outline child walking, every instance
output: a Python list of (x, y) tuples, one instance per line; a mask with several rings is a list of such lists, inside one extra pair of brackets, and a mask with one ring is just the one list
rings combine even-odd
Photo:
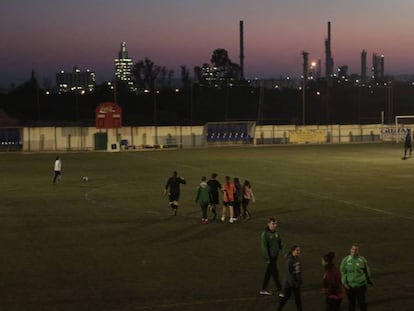
[(200, 185), (199, 185), (196, 196), (195, 201), (197, 203), (200, 205), (202, 212), (202, 223), (204, 224), (208, 224), (207, 210), (212, 201), (210, 188), (207, 183), (207, 178), (204, 176), (202, 176)]

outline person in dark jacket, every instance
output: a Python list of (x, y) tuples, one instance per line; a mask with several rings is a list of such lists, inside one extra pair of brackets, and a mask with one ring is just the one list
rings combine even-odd
[(164, 195), (168, 194), (169, 198), (169, 204), (173, 211), (173, 216), (177, 216), (177, 210), (179, 205), (178, 201), (180, 196), (180, 184), (186, 184), (186, 182), (184, 178), (178, 176), (178, 172), (174, 171), (173, 176), (168, 179), (164, 190)]
[(405, 137), (404, 148), (404, 158), (407, 158), (407, 151), (409, 151), (409, 157), (411, 157), (412, 153), (412, 138), (410, 129), (408, 129)]
[(261, 235), (261, 248), (262, 254), (266, 264), (266, 268), (261, 290), (260, 290), (259, 294), (264, 295), (271, 295), (272, 293), (268, 288), (268, 284), (271, 277), (272, 277), (275, 283), (277, 290), (280, 291), (282, 287), (279, 278), (279, 274), (277, 264), (278, 255), (282, 252), (283, 246), (280, 234), (276, 231), (278, 224), (277, 220), (273, 218), (269, 218), (267, 226)]
[(211, 179), (207, 181), (207, 183), (210, 188), (211, 195), (212, 197), (212, 201), (210, 205), (210, 209), (213, 214), (213, 216), (212, 220), (216, 220), (217, 214), (217, 208), (219, 205), (219, 191), (220, 193), (222, 187), (220, 183), (217, 179), (218, 175), (216, 172), (211, 175)]
[(238, 219), (241, 218), (241, 205), (243, 197), (243, 189), (241, 184), (239, 178), (235, 177), (233, 180), (234, 185), (235, 187), (234, 200), (234, 218)]
[(285, 268), (285, 275), (283, 285), (283, 294), (280, 295), (281, 298), (278, 306), (277, 311), (281, 311), (286, 304), (290, 297), (293, 292), (295, 300), (297, 310), (302, 311), (301, 293), (300, 290), (302, 283), (302, 279), (301, 268), (299, 259), (300, 253), (300, 247), (294, 244), (290, 249), (290, 251), (287, 256)]
[(210, 204), (212, 200), (210, 188), (207, 183), (207, 179), (204, 175), (201, 179), (201, 182), (198, 188), (195, 200), (195, 202), (199, 204), (201, 208), (202, 212), (202, 223), (204, 224), (208, 224), (207, 211), (208, 207)]
[(326, 311), (339, 311), (342, 300), (343, 300), (344, 294), (342, 289), (341, 276), (339, 269), (335, 266), (334, 261), (335, 252), (329, 252), (322, 256), (322, 265), (325, 271), (323, 278), (323, 292), (326, 298)]

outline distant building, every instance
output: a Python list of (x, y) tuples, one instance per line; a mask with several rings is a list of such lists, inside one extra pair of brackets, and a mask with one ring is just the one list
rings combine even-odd
[(218, 67), (216, 67), (210, 66), (205, 64), (201, 69), (201, 72), (202, 80), (206, 82), (208, 85), (213, 86), (218, 86), (220, 81), (220, 71)]
[(372, 78), (375, 82), (384, 80), (385, 77), (384, 72), (384, 55), (379, 56), (375, 53), (373, 53), (372, 62)]
[(126, 83), (129, 87), (131, 91), (135, 91), (136, 89), (134, 85), (132, 77), (133, 61), (132, 59), (128, 57), (128, 53), (126, 49), (126, 42), (122, 42), (121, 44), (121, 48), (118, 54), (118, 59), (117, 57), (114, 61), (115, 67), (115, 76), (116, 80), (122, 82)]
[(238, 80), (233, 77), (229, 77), (229, 68), (227, 67), (221, 67), (211, 66), (208, 64), (204, 64), (200, 69), (200, 82), (211, 87), (221, 87), (225, 85), (230, 85), (236, 81), (236, 80)]
[(94, 91), (96, 84), (96, 80), (95, 73), (89, 70), (83, 71), (80, 70), (76, 67), (74, 67), (72, 72), (68, 72), (62, 71), (56, 74), (56, 83), (59, 93), (72, 93), (81, 94), (90, 93)]
[(310, 66), (308, 69), (308, 80), (316, 80), (320, 78), (320, 72), (321, 74), (320, 65), (320, 59), (318, 62), (312, 61), (310, 62)]
[(364, 49), (361, 53), (361, 79), (362, 83), (365, 83), (367, 80), (367, 53)]
[(338, 76), (340, 79), (344, 79), (348, 78), (348, 67), (347, 65), (343, 65), (339, 67), (338, 68)]

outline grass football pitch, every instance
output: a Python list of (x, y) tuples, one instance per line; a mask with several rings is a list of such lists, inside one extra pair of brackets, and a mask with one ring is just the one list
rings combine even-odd
[[(271, 215), (279, 220), (279, 230), (286, 248), (294, 244), (300, 245), (304, 284), (302, 290), (304, 310), (324, 310), (324, 298), (321, 292), (322, 268), (320, 262), (321, 255), (329, 251), (335, 251), (337, 266), (354, 242), (359, 244), (361, 254), (367, 258), (372, 271), (374, 286), (367, 289), (368, 310), (414, 310), (414, 190), (414, 158), (403, 161), (401, 144), (354, 144), (344, 145), (238, 147), (110, 153), (61, 153), (63, 176), (59, 185), (51, 185), (55, 154), (0, 153), (0, 243), (1, 247), (0, 310), (153, 310), (157, 311), (222, 310), (234, 311), (275, 310), (278, 300), (276, 296), (259, 296), (265, 265), (260, 252), (259, 237)], [(226, 175), (251, 180), (257, 202), (250, 205), (252, 219), (233, 224), (213, 222), (207, 225), (201, 224), (201, 210), (194, 202), (196, 189), (203, 175), (209, 177), (212, 172), (217, 172), (221, 183)], [(175, 169), (188, 183), (183, 185), (178, 216), (172, 216), (163, 192), (165, 182)], [(296, 310), (292, 297), (284, 310)], [(279, 270), (283, 279), (284, 258), (279, 258)], [(344, 298), (341, 310), (347, 310), (347, 302)], [(89, 181), (82, 182), (82, 176), (88, 176)]]

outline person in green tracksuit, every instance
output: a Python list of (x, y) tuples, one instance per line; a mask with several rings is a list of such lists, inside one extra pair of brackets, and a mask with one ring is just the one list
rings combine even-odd
[(211, 192), (210, 188), (207, 183), (207, 179), (204, 175), (201, 180), (201, 182), (198, 188), (195, 200), (195, 202), (199, 204), (201, 208), (202, 212), (202, 221), (203, 225), (208, 223), (207, 212), (208, 206), (211, 204), (212, 200)]
[(276, 231), (278, 224), (277, 220), (273, 218), (269, 218), (267, 226), (261, 235), (261, 249), (263, 257), (266, 263), (266, 269), (262, 285), (262, 289), (260, 290), (259, 294), (264, 295), (270, 295), (273, 293), (267, 289), (270, 277), (272, 277), (276, 285), (277, 290), (280, 292), (282, 287), (280, 282), (278, 269), (277, 264), (278, 255), (282, 252), (283, 246), (280, 234)]
[(352, 245), (348, 256), (344, 257), (340, 265), (341, 281), (346, 291), (349, 305), (348, 306), (349, 311), (356, 311), (356, 302), (358, 302), (359, 308), (362, 311), (367, 311), (366, 296), (367, 285), (373, 285), (371, 279), (371, 273), (366, 259), (359, 254), (359, 247), (356, 245)]

